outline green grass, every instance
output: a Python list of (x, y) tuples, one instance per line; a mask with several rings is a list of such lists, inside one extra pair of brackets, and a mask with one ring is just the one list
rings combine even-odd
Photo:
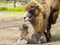
[(17, 12), (24, 12), (24, 9), (22, 8), (7, 8), (8, 11)]
[(6, 11), (9, 10), (5, 7), (0, 7), (0, 11)]
[(60, 16), (60, 10), (59, 12), (59, 18)]
[(12, 8), (0, 7), (0, 11), (6, 11), (15, 12), (19, 12), (24, 13), (24, 8)]
[(20, 6), (25, 6), (25, 4), (23, 3), (21, 3)]

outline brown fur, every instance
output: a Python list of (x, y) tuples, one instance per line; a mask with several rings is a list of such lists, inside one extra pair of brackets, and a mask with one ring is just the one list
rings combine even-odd
[[(58, 13), (60, 6), (60, 1), (58, 0), (48, 0), (50, 1), (46, 0), (35, 0), (41, 4), (42, 2), (45, 6), (46, 3), (50, 3), (49, 4), (52, 9), (51, 8), (51, 13), (53, 9), (54, 10), (53, 15), (52, 13), (53, 19), (51, 22), (53, 24), (55, 24), (58, 16), (58, 15), (57, 11)], [(54, 12), (55, 12), (55, 13), (54, 14)]]
[[(37, 11), (36, 15), (38, 16), (36, 18), (34, 14), (34, 17), (31, 18), (34, 20), (30, 21), (36, 32), (41, 33), (42, 33), (43, 27), (43, 18), (41, 13), (40, 12), (42, 12), (43, 8), (42, 10), (42, 7), (37, 7), (39, 8), (34, 11), (38, 10), (40, 11)], [(39, 6), (40, 6), (39, 3), (35, 2), (36, 1), (32, 1), (28, 3), (27, 4), (25, 8), (25, 10), (29, 12), (31, 9), (31, 7), (35, 7), (36, 5)], [(34, 22), (33, 23), (33, 21), (34, 21)], [(38, 25), (37, 26), (37, 24), (38, 24)]]
[[(58, 11), (59, 11), (59, 8), (60, 6), (59, 5), (60, 3), (59, 0), (49, 0), (49, 1), (48, 0), (35, 0), (40, 3), (39, 4), (41, 4), (43, 8), (45, 8), (45, 10), (43, 14), (45, 13), (47, 16), (46, 16), (46, 20), (45, 19), (43, 24), (46, 26), (47, 25), (47, 28), (45, 27), (47, 29), (47, 41), (50, 41), (50, 38), (51, 38), (50, 29), (51, 29), (51, 24), (55, 24), (58, 17)], [(35, 3), (30, 3), (30, 4), (27, 4), (27, 6), (26, 7), (28, 7), (27, 9), (29, 10), (30, 9), (28, 5), (30, 5)], [(42, 8), (40, 10), (41, 10)], [(29, 8), (29, 9), (28, 8)], [(41, 11), (40, 11), (41, 12)], [(50, 14), (50, 15), (49, 15)], [(36, 25), (35, 26), (36, 26)]]
[(52, 0), (51, 7), (51, 12), (49, 17), (48, 24), (47, 32), (48, 36), (47, 41), (51, 41), (50, 38), (51, 40), (50, 28), (51, 30), (51, 25), (56, 23), (58, 16), (59, 9), (60, 5), (59, 2), (60, 4), (59, 0)]
[(50, 31), (52, 23), (53, 24), (55, 24), (58, 17), (58, 13), (60, 8), (60, 0), (48, 0), (50, 1), (47, 0), (36, 0), (37, 2), (42, 3), (45, 1), (49, 3), (50, 2), (50, 4), (49, 4), (51, 8), (50, 16), (49, 17), (48, 21), (47, 34), (48, 34), (47, 39), (48, 37), (47, 41), (49, 41), (51, 37)]
[[(25, 7), (25, 9), (28, 13), (30, 11), (32, 6), (35, 7), (37, 4), (38, 8), (39, 9), (35, 9), (35, 11), (33, 12), (35, 12), (37, 16), (33, 15), (35, 16), (32, 16), (32, 20), (30, 21), (36, 32), (40, 34), (44, 33), (46, 28), (47, 28), (47, 24), (49, 23), (47, 23), (50, 12), (50, 7), (48, 3), (42, 4), (41, 5), (36, 1), (31, 1), (30, 3), (29, 1)], [(38, 11), (36, 13), (36, 10), (40, 10)], [(43, 19), (44, 17), (45, 15), (45, 19)], [(34, 9), (34, 8), (33, 7), (33, 9)], [(48, 12), (48, 13), (47, 14), (47, 12)]]

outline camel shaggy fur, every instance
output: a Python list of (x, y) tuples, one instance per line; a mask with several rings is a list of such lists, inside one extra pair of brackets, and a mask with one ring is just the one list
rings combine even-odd
[[(59, 4), (60, 4), (59, 0), (48, 0), (50, 1), (46, 0), (33, 0), (35, 1), (28, 2), (25, 7), (26, 13), (26, 17), (24, 18), (25, 20), (29, 18), (29, 20), (37, 33), (39, 33), (41, 35), (43, 32), (45, 35), (48, 43), (49, 42), (51, 41), (51, 32), (50, 34), (51, 25), (56, 23), (57, 17), (58, 19), (58, 16), (59, 6), (60, 8)], [(45, 31), (46, 29), (46, 33)], [(55, 2), (56, 2), (56, 3), (55, 4)], [(42, 24), (42, 22), (43, 22), (43, 23)]]
[(43, 32), (44, 34), (47, 28), (48, 22), (50, 11), (50, 4), (49, 6), (50, 3), (43, 2), (45, 3), (43, 4), (41, 4), (36, 1), (30, 1), (32, 2), (28, 2), (25, 7), (25, 11), (26, 15), (25, 13), (26, 16), (23, 18), (27, 21), (28, 20), (29, 22), (30, 20), (30, 22), (34, 28), (36, 33), (39, 33), (37, 34), (42, 35)]
[[(43, 4), (41, 3), (45, 4), (48, 2), (48, 3), (50, 6), (50, 11), (51, 9), (48, 21), (47, 32), (47, 34), (45, 33), (47, 35), (46, 39), (47, 37), (47, 42), (52, 41), (50, 40), (51, 36), (50, 32), (51, 26), (51, 25), (56, 23), (57, 20), (60, 7), (60, 0), (36, 0), (38, 3)], [(46, 3), (44, 3), (44, 2), (45, 2)]]

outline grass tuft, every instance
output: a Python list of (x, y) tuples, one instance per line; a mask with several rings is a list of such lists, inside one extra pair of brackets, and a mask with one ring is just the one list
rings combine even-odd
[(0, 7), (0, 11), (6, 11), (9, 10), (5, 7)]
[(0, 7), (0, 11), (6, 11), (15, 12), (19, 12), (24, 13), (24, 8), (12, 8)]

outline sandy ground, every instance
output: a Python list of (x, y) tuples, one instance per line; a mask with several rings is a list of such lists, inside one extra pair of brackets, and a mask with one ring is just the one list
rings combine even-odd
[[(19, 26), (23, 23), (21, 17), (22, 14), (18, 14), (20, 13), (16, 14), (15, 14), (11, 12), (7, 12), (3, 11), (5, 12), (0, 12), (0, 45), (18, 45), (16, 43), (19, 37), (20, 33)], [(52, 32), (52, 37), (54, 41), (54, 42), (49, 43), (46, 45), (50, 44), (51, 45), (59, 45), (60, 43), (60, 18), (58, 18), (57, 23), (54, 25), (52, 25), (51, 34)], [(43, 45), (45, 45), (44, 43)], [(19, 45), (20, 45), (20, 44), (19, 43)], [(25, 44), (24, 43), (24, 45), (25, 45)]]

